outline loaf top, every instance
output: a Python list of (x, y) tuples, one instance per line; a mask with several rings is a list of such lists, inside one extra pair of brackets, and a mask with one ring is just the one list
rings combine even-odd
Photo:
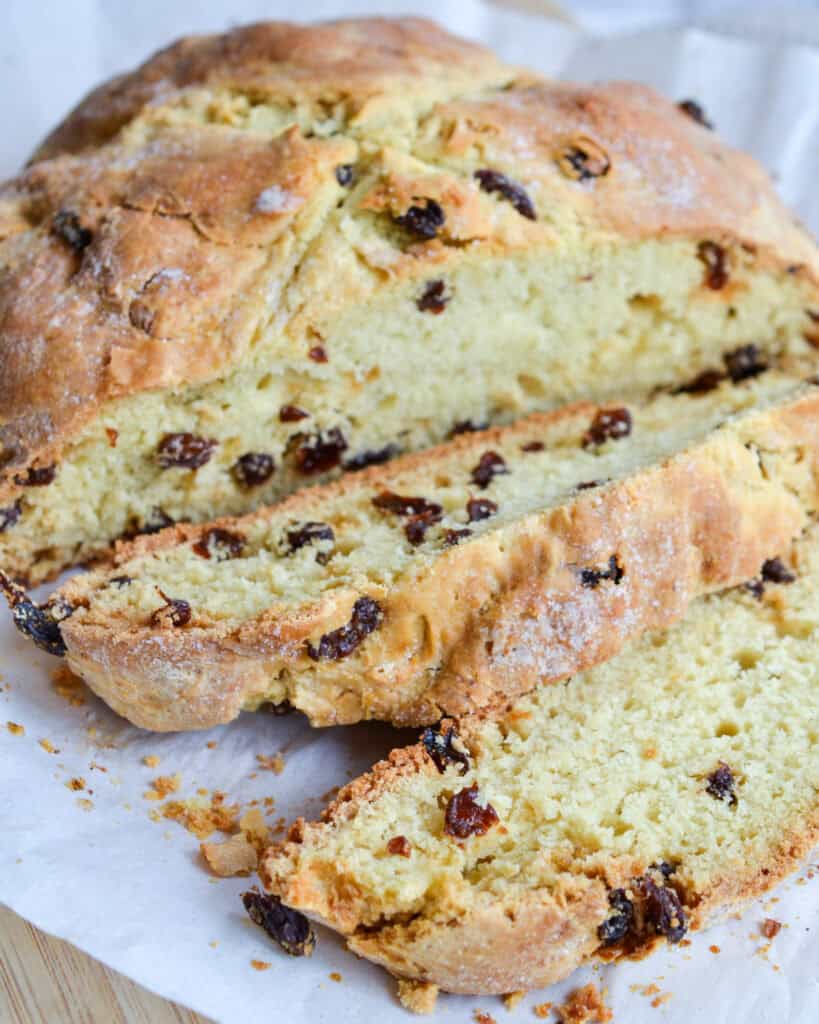
[[(288, 338), (295, 360), (307, 360), (308, 344), (342, 307), (451, 263), (544, 246), (604, 246), (615, 240), (684, 237), (742, 249), (742, 257), (815, 282), (819, 277), (816, 247), (780, 204), (765, 174), (752, 159), (725, 146), (700, 122), (644, 86), (619, 84), (585, 87), (547, 81), (503, 65), (482, 48), (453, 37), (427, 21), (405, 19), (345, 21), (306, 27), (272, 22), (182, 41), (92, 93), (43, 144), (23, 174), (0, 188), (0, 498), (12, 490), (15, 470), (56, 459), (62, 448), (107, 400), (158, 387), (177, 387), (222, 376), (273, 329)], [(437, 204), (445, 221), (430, 233), (407, 230), (407, 211), (420, 209), (422, 221)]]

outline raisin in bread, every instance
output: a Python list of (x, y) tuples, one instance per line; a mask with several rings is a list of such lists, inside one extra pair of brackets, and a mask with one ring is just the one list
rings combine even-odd
[(344, 788), (318, 824), (295, 823), (288, 840), (272, 848), (263, 859), (262, 876), (268, 889), (286, 904), (342, 932), (352, 950), (397, 974), (461, 993), (502, 993), (551, 984), (591, 958), (640, 955), (664, 939), (674, 943), (767, 890), (798, 865), (819, 838), (819, 678), (815, 646), (819, 623), (819, 529), (812, 525), (786, 556), (768, 561), (752, 584), (695, 601), (684, 620), (665, 633), (648, 633), (613, 659), (559, 685), (539, 687), (495, 721), (480, 715), (426, 730), (418, 745), (398, 751)]
[(484, 49), (448, 35), (430, 23), (410, 19), (350, 21), (307, 27), (271, 22), (178, 42), (133, 72), (97, 89), (46, 142), (23, 173), (0, 190), (0, 566), (33, 582), (95, 555), (121, 535), (248, 511), (316, 479), (438, 442), (459, 425), (508, 420), (575, 399), (607, 400), (721, 370), (724, 353), (757, 342), (763, 359), (810, 352), (817, 339), (819, 261), (816, 246), (780, 205), (766, 176), (751, 159), (728, 148), (696, 118), (641, 85), (583, 86), (546, 81), (500, 63)]
[(705, 394), (664, 395), (630, 407), (581, 404), (454, 441), (292, 496), (277, 507), (203, 526), (179, 526), (121, 547), (112, 565), (68, 581), (37, 619), (26, 618), (30, 604), (18, 600), (17, 619), (36, 638), (50, 620), (70, 664), (109, 705), (138, 725), (155, 729), (203, 728), (233, 718), (241, 709), (288, 701), (321, 726), (379, 717), (400, 724), (424, 724), (519, 695), (543, 679), (557, 680), (612, 655), (630, 636), (677, 620), (693, 596), (747, 579), (802, 529), (819, 496), (819, 388), (771, 372), (739, 385), (725, 384)]

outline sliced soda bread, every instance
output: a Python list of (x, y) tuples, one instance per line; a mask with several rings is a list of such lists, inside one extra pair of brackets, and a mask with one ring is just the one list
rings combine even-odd
[(759, 165), (717, 140), (694, 103), (677, 106), (644, 86), (621, 84), (582, 86), (546, 81), (498, 62), (491, 53), (419, 19), (372, 20), (305, 26), (271, 22), (181, 41), (93, 93), (51, 136), (19, 177), (0, 188), (0, 568), (33, 582), (98, 554), (116, 538), (178, 522), (245, 512), (328, 475), (442, 441), (459, 422), (504, 422), (575, 399), (620, 400), (719, 366), (724, 352), (756, 342), (768, 357), (811, 350), (819, 337), (819, 259), (816, 246), (783, 208)]
[(306, 491), (244, 518), (176, 527), (121, 547), (112, 565), (69, 581), (34, 622), (22, 597), (17, 601), (17, 620), (35, 637), (45, 617), (62, 619), (54, 628), (70, 664), (109, 705), (138, 725), (161, 730), (208, 727), (264, 703), (290, 702), (319, 726), (379, 717), (400, 724), (424, 724), (517, 696), (544, 679), (557, 680), (611, 656), (631, 636), (675, 622), (695, 595), (746, 580), (799, 533), (819, 498), (819, 388), (771, 371), (737, 384), (728, 381), (704, 393), (664, 394), (642, 404), (600, 407), (587, 403), (529, 417), (510, 427), (465, 435), (446, 445)]
[(541, 686), (493, 722), (485, 714), (429, 728), (418, 745), (398, 751), (343, 789), (317, 824), (295, 823), (287, 840), (267, 851), (260, 870), (267, 889), (287, 905), (343, 933), (351, 949), (396, 974), (460, 993), (504, 993), (551, 984), (591, 958), (640, 955), (664, 939), (673, 943), (764, 892), (799, 864), (819, 837), (819, 530), (813, 525), (788, 553), (769, 561), (751, 584), (694, 602), (684, 620), (665, 633), (647, 633), (612, 659), (557, 686)]

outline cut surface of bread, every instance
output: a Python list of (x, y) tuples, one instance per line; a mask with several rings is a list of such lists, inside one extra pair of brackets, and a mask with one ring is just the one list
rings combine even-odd
[(202, 526), (179, 526), (121, 547), (112, 565), (69, 581), (52, 600), (70, 667), (116, 710), (143, 727), (166, 730), (212, 726), (260, 704), (290, 702), (319, 726), (377, 718), (401, 724), (424, 724), (510, 699), (545, 679), (558, 680), (613, 654), (630, 636), (675, 622), (695, 595), (746, 580), (802, 530), (819, 492), (819, 388), (771, 371), (737, 384), (726, 382), (703, 394), (661, 395), (640, 405), (598, 407), (586, 402), (454, 441), (295, 495), (276, 507)]
[(551, 984), (591, 958), (639, 955), (664, 938), (673, 943), (767, 890), (799, 864), (819, 838), (819, 673), (815, 651), (819, 617), (819, 529), (814, 526), (748, 585), (695, 601), (684, 620), (665, 633), (647, 633), (613, 659), (559, 685), (539, 687), (494, 721), (480, 715), (428, 729), (419, 745), (401, 750), (344, 788), (319, 823), (296, 822), (287, 841), (273, 847), (263, 859), (262, 876), (268, 889), (288, 905), (344, 933), (351, 949), (399, 975), (463, 993), (503, 993)]
[(755, 342), (767, 358), (814, 351), (819, 311), (817, 248), (782, 207), (762, 170), (676, 106), (642, 85), (615, 84), (586, 87), (540, 80), (421, 20), (371, 20), (309, 26), (269, 23), (182, 41), (92, 94), (48, 140), (22, 175), (0, 188), (0, 567), (33, 582), (97, 554), (119, 536), (248, 511), (322, 477), (439, 442), (459, 423), (505, 422), (576, 399), (619, 400), (721, 368), (724, 353)]

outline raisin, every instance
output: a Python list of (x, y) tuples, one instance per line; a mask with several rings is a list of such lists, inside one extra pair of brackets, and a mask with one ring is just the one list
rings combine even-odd
[(690, 118), (703, 127), (710, 130), (714, 130), (714, 125), (707, 116), (705, 111), (701, 104), (692, 99), (685, 99), (677, 103), (678, 109)]
[(540, 441), (530, 441), (520, 445), (521, 451), (528, 453), (545, 451), (545, 444)]
[(479, 463), (472, 469), (471, 478), (473, 483), (481, 489), (486, 489), (496, 475), (508, 474), (508, 469), (504, 460), (500, 455), (492, 451), (486, 451), (480, 458)]
[(425, 537), (427, 530), (433, 525), (440, 521), (442, 515), (432, 512), (428, 512), (423, 514), (411, 517), (404, 527), (404, 531), (407, 538), (412, 545), (416, 546), (422, 543)]
[(242, 554), (245, 542), (245, 536), (218, 527), (214, 527), (204, 532), (199, 541), (192, 545), (192, 550), (198, 555), (207, 559), (213, 558), (217, 561), (222, 561), (238, 557)]
[(483, 835), (500, 820), (491, 804), (481, 805), (477, 802), (478, 786), (474, 784), (465, 788), (451, 797), (446, 808), (444, 833), (462, 840), (474, 835)]
[(349, 187), (354, 182), (354, 166), (351, 164), (341, 164), (336, 166), (335, 171), (336, 180), (341, 187)]
[(744, 584), (744, 588), (750, 592), (756, 599), (760, 600), (764, 593), (764, 584), (761, 579), (752, 579)]
[(674, 390), (673, 394), (696, 394), (696, 395), (708, 393), (716, 389), (722, 381), (726, 379), (726, 374), (718, 370), (712, 369), (706, 369), (699, 374), (690, 381)]
[(581, 569), (580, 574), (580, 581), (582, 586), (591, 589), (595, 589), (602, 581), (609, 580), (618, 586), (626, 574), (624, 569), (620, 566), (616, 555), (612, 555), (609, 559), (608, 568), (604, 570), (585, 568)]
[(185, 432), (166, 434), (159, 443), (157, 460), (162, 469), (177, 467), (191, 469), (198, 469), (209, 461), (218, 442), (214, 440)]
[(160, 595), (165, 602), (163, 606), (155, 610), (150, 616), (149, 625), (160, 628), (169, 625), (173, 627), (180, 628), (188, 624), (191, 618), (191, 608), (189, 603), (183, 600), (170, 598), (162, 591), (157, 588)]
[(285, 404), (279, 409), (279, 418), (280, 422), (295, 422), (309, 417), (310, 414), (295, 405)]
[(698, 257), (705, 267), (703, 282), (705, 286), (713, 290), (721, 290), (728, 282), (729, 276), (726, 251), (722, 246), (712, 241), (703, 241), (698, 244), (697, 253)]
[(334, 532), (329, 525), (319, 522), (307, 522), (298, 528), (288, 531), (286, 535), (289, 551), (292, 553), (317, 541), (329, 540), (334, 541)]
[(602, 923), (598, 928), (597, 933), (600, 940), (604, 945), (611, 945), (623, 939), (631, 928), (634, 916), (634, 905), (628, 898), (624, 889), (620, 888), (609, 892), (608, 899), (613, 912)]
[(582, 442), (584, 449), (593, 445), (601, 445), (608, 440), (618, 440), (631, 434), (632, 426), (632, 418), (629, 410), (623, 407), (609, 409), (600, 409), (595, 416), (589, 428), (585, 434)]
[(6, 574), (0, 571), (0, 589), (4, 594), (9, 605), (16, 628), (39, 648), (55, 656), (63, 656), (66, 652), (66, 647), (61, 633), (59, 624), (71, 615), (75, 609), (66, 602), (59, 599), (47, 602), (42, 607), (31, 601), (25, 591), (9, 579)]
[(558, 154), (556, 160), (558, 166), (564, 175), (581, 183), (604, 176), (609, 172), (611, 166), (609, 158), (603, 149), (594, 141), (580, 135), (565, 145)]
[(130, 584), (134, 578), (127, 575), (119, 575), (110, 579), (108, 585), (115, 585), (119, 589)]
[(496, 513), (498, 509), (498, 504), (488, 499), (474, 498), (470, 498), (467, 503), (466, 508), (469, 522), (474, 522), (489, 518)]
[(56, 464), (43, 467), (30, 467), (26, 472), (25, 476), (15, 475), (14, 482), (21, 486), (46, 486), (53, 482), (56, 476)]
[(509, 202), (520, 215), (533, 221), (537, 219), (535, 208), (533, 203), (523, 186), (497, 171), (489, 169), (483, 169), (475, 172), (474, 176), (478, 181), (481, 189), (488, 193), (496, 192)]
[(453, 727), (448, 727), (444, 732), (435, 727), (427, 727), (422, 734), (421, 740), (427, 753), (433, 761), (439, 773), (443, 774), (448, 766), (456, 763), (460, 765), (460, 771), (462, 775), (466, 774), (471, 766), (467, 754), (454, 746), (454, 741), (457, 737)]
[(160, 507), (153, 507), (143, 523), (141, 532), (145, 534), (155, 534), (168, 527), (175, 525), (174, 519), (166, 514)]
[(768, 369), (768, 362), (755, 344), (747, 344), (724, 354), (723, 359), (729, 376), (734, 384), (742, 381), (759, 375)]
[(407, 858), (411, 857), (412, 848), (411, 844), (405, 836), (399, 835), (390, 839), (387, 845), (388, 854), (400, 856)]
[(371, 499), (373, 505), (381, 510), (402, 516), (411, 516), (434, 515), (440, 517), (443, 511), (441, 506), (422, 497), (402, 496), (385, 490)]
[(450, 296), (445, 295), (445, 281), (438, 279), (427, 282), (422, 293), (416, 300), (416, 307), (421, 312), (428, 312), (436, 315), (442, 313), (450, 300)]
[(313, 953), (316, 942), (315, 934), (309, 921), (303, 914), (284, 905), (277, 896), (260, 894), (256, 891), (249, 891), (242, 894), (242, 902), (251, 920), (260, 927), (290, 956), (309, 956)]
[(309, 436), (297, 435), (299, 443), (294, 456), (297, 470), (306, 476), (328, 471), (336, 467), (340, 464), (343, 452), (347, 449), (348, 444), (339, 428), (332, 428), (325, 432)]
[(437, 201), (430, 199), (424, 199), (425, 206), (411, 205), (405, 213), (394, 218), (397, 223), (413, 234), (421, 238), (428, 240), (434, 239), (445, 222), (445, 215), (443, 209)]
[(22, 508), (21, 500), (17, 500), (14, 504), (0, 509), (0, 533), (15, 525), (21, 516)]
[(670, 878), (677, 870), (677, 865), (664, 861), (659, 863), (650, 865), (650, 868), (657, 871), (666, 879)]
[(308, 357), (314, 362), (322, 364), (327, 363), (329, 359), (326, 349), (323, 345), (315, 345), (308, 350)]
[(260, 452), (248, 452), (240, 457), (232, 466), (230, 472), (235, 482), (241, 487), (247, 489), (259, 486), (267, 482), (273, 475), (275, 471), (275, 461), (272, 455)]
[(55, 234), (65, 242), (76, 252), (80, 253), (92, 243), (93, 235), (89, 229), (83, 227), (76, 212), (61, 210), (54, 217), (52, 226)]
[(321, 637), (317, 648), (307, 640), (306, 646), (309, 657), (313, 660), (341, 660), (351, 654), (363, 641), (367, 636), (379, 628), (383, 620), (383, 611), (376, 601), (368, 597), (362, 597), (355, 602), (349, 623)]
[(655, 934), (662, 935), (672, 944), (678, 943), (687, 932), (687, 919), (678, 895), (671, 886), (658, 885), (650, 875), (646, 874), (632, 883), (639, 900), (643, 923), (649, 925)]
[(454, 437), (460, 434), (485, 430), (489, 425), (487, 421), (475, 422), (467, 418), (466, 420), (458, 421), (454, 424), (449, 433), (449, 437)]
[(398, 454), (400, 450), (397, 445), (392, 444), (388, 444), (382, 448), (374, 450), (368, 449), (355, 455), (348, 460), (344, 462), (343, 469), (351, 471), (357, 471), (373, 465), (380, 465), (387, 462)]
[(779, 584), (790, 584), (796, 581), (796, 576), (789, 567), (788, 568), (780, 558), (777, 557), (767, 560), (762, 564), (761, 574), (763, 581)]
[(595, 488), (602, 485), (608, 481), (608, 479), (594, 479), (587, 481), (583, 481), (577, 484), (575, 490), (581, 491)]
[(735, 792), (735, 780), (732, 770), (727, 763), (720, 761), (717, 768), (707, 777), (708, 781), (706, 792), (711, 796), (721, 801), (728, 802), (731, 807), (735, 807), (739, 801)]
[(447, 529), (444, 534), (444, 544), (448, 547), (455, 546), (460, 543), (460, 541), (472, 535), (473, 531), (465, 528), (463, 529)]

